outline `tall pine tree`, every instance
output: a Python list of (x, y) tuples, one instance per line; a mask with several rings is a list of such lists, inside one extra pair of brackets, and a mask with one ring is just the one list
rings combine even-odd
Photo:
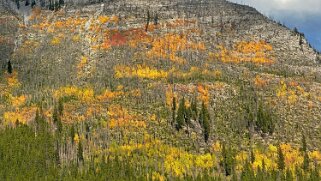
[(285, 160), (284, 155), (280, 146), (279, 144), (278, 151), (278, 169), (280, 170), (284, 170), (285, 168)]
[(185, 104), (185, 98), (183, 97), (180, 102), (179, 105), (177, 113), (176, 122), (176, 129), (179, 130), (183, 127), (185, 120), (185, 109), (186, 111)]
[(79, 141), (78, 148), (77, 156), (78, 160), (78, 162), (83, 162), (84, 161), (83, 152), (83, 147), (81, 141)]
[(203, 131), (204, 138), (205, 142), (208, 142), (210, 131), (210, 118), (207, 107), (206, 106), (204, 102), (202, 103), (202, 107), (200, 119), (202, 123)]
[(14, 73), (13, 72), (13, 68), (10, 60), (8, 62), (7, 68), (7, 72), (10, 74)]

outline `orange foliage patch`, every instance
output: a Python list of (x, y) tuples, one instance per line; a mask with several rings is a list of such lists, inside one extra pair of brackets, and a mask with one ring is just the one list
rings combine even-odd
[(150, 58), (155, 58), (168, 59), (174, 62), (181, 64), (185, 63), (185, 59), (177, 56), (177, 53), (188, 49), (191, 50), (203, 50), (205, 49), (205, 45), (201, 43), (194, 43), (188, 40), (186, 35), (182, 34), (175, 34), (169, 33), (164, 36), (159, 38), (155, 38), (152, 42), (152, 48), (151, 50), (147, 52), (147, 57)]
[(108, 114), (110, 118), (109, 124), (109, 128), (113, 129), (118, 128), (146, 128), (146, 122), (144, 121), (138, 116), (134, 114), (129, 113), (129, 111), (125, 108), (119, 105), (111, 105), (108, 110)]
[(112, 35), (110, 39), (110, 43), (108, 43), (112, 46), (121, 46), (125, 45), (127, 41), (126, 37), (121, 34), (122, 33), (117, 32), (116, 33)]
[(97, 96), (97, 100), (103, 102), (109, 101), (122, 96), (125, 94), (123, 91), (115, 91), (115, 92), (108, 90), (107, 90), (101, 95)]
[(267, 80), (263, 79), (261, 76), (257, 75), (254, 80), (254, 83), (257, 88), (261, 88), (266, 86), (267, 84)]
[(203, 101), (205, 105), (208, 105), (209, 103), (210, 93), (209, 95), (208, 87), (205, 85), (201, 85), (200, 83), (197, 87), (197, 90), (199, 94), (198, 99), (202, 101), (202, 103)]
[(219, 53), (210, 53), (209, 56), (211, 58), (215, 58), (225, 63), (239, 63), (248, 62), (258, 64), (272, 64), (274, 61), (271, 55), (271, 53), (273, 50), (272, 46), (264, 41), (259, 41), (257, 42), (240, 42), (235, 45), (234, 46), (232, 50), (228, 50), (226, 47), (222, 46), (217, 46)]

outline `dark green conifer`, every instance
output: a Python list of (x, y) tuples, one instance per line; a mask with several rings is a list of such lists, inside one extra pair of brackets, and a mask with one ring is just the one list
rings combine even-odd
[(78, 160), (78, 162), (83, 162), (84, 159), (83, 154), (83, 147), (81, 141), (79, 141), (78, 148), (77, 156)]
[(278, 148), (278, 169), (280, 170), (284, 170), (285, 168), (285, 164), (284, 155), (280, 146)]
[(221, 163), (221, 164), (223, 167), (225, 171), (225, 175), (227, 176), (231, 175), (234, 167), (234, 156), (232, 150), (230, 148), (226, 148), (226, 147), (225, 143), (223, 143), (222, 148), (222, 155), (223, 159)]
[(74, 144), (74, 143), (75, 129), (73, 125), (72, 125), (70, 129), (70, 135), (72, 144)]
[(176, 129), (179, 130), (183, 127), (185, 120), (185, 109), (186, 111), (185, 104), (185, 98), (183, 97), (180, 102), (179, 105), (177, 113), (176, 122)]
[(175, 122), (176, 120), (176, 100), (175, 95), (172, 100), (172, 127)]
[(14, 73), (13, 72), (13, 68), (10, 60), (8, 62), (7, 68), (7, 72), (10, 74)]
[(304, 152), (304, 155), (303, 166), (302, 166), (304, 171), (308, 171), (309, 169), (309, 164), (310, 160), (309, 162), (309, 157), (307, 152)]
[(202, 107), (203, 121), (204, 136), (205, 142), (207, 142), (209, 138), (210, 132), (210, 122), (209, 118), (210, 119), (209, 115), (208, 110), (204, 103), (202, 103)]
[(14, 1), (16, 2), (17, 9), (20, 9), (20, 4), (19, 0)]
[(193, 120), (197, 120), (198, 113), (197, 106), (197, 101), (195, 97), (191, 102), (191, 117)]

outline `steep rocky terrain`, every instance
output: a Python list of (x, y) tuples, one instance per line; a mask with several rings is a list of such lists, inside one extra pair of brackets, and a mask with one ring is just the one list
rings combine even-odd
[[(127, 0), (98, 2), (65, 0), (59, 9), (52, 11), (44, 7), (25, 7), (22, 1), (19, 10), (9, 1), (3, 1), (0, 10), (0, 49), (2, 66), (0, 84), (0, 120), (3, 128), (21, 123), (33, 126), (37, 110), (51, 126), (53, 132), (58, 129), (64, 130), (64, 143), (57, 147), (61, 163), (66, 164), (76, 159), (78, 147), (74, 145), (74, 141), (83, 143), (85, 160), (112, 154), (123, 149), (134, 155), (138, 154), (130, 148), (136, 145), (141, 152), (151, 149), (149, 144), (161, 145), (158, 152), (168, 154), (167, 149), (182, 150), (182, 154), (205, 155), (223, 149), (216, 145), (226, 144), (243, 154), (252, 157), (252, 150), (266, 150), (282, 143), (286, 158), (294, 157), (291, 151), (285, 152), (285, 145), (292, 145), (294, 151), (301, 146), (302, 134), (306, 136), (312, 168), (320, 164), (321, 134), (321, 72), (320, 55), (311, 48), (303, 35), (287, 28), (269, 19), (250, 7), (231, 3), (224, 0), (193, 1), (189, 0)], [(167, 167), (165, 158), (163, 171), (157, 166), (158, 173), (174, 176), (188, 175), (188, 168), (175, 172)], [(287, 168), (294, 169), (300, 161), (287, 161)], [(58, 118), (62, 123), (62, 128), (58, 125), (55, 110), (57, 106), (61, 108)], [(7, 63), (9, 59), (14, 69), (11, 74), (7, 72)], [(267, 163), (273, 168), (273, 158), (266, 158)], [(70, 129), (76, 129), (68, 140)], [(209, 118), (209, 126), (203, 121)], [(183, 161), (173, 157), (179, 164)], [(220, 170), (221, 165), (217, 163), (216, 167)], [(183, 123), (179, 121), (183, 113)], [(263, 166), (261, 160), (257, 165)], [(163, 158), (160, 153), (157, 158)], [(259, 167), (253, 163), (253, 168)]]

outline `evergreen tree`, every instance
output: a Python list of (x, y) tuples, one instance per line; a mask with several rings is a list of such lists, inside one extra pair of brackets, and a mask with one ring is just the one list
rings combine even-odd
[(300, 33), (297, 28), (298, 27), (294, 27), (293, 31), (296, 35), (300, 34)]
[(90, 128), (89, 124), (87, 122), (85, 123), (86, 133), (86, 139), (88, 139), (89, 138)]
[(306, 141), (305, 136), (306, 135), (302, 134), (302, 146), (301, 151), (303, 152), (304, 156), (303, 164), (302, 167), (304, 171), (308, 171), (309, 169), (309, 157), (307, 151), (307, 145)]
[(63, 99), (59, 99), (58, 104), (58, 112), (59, 116), (63, 116), (64, 107), (63, 103)]
[(13, 68), (10, 60), (8, 62), (7, 68), (7, 72), (10, 74), (14, 73), (13, 72)]
[(37, 109), (36, 114), (35, 120), (36, 132), (38, 133), (42, 133), (47, 131), (47, 124), (44, 117), (43, 117), (42, 113), (42, 109), (40, 106), (40, 109)]
[(306, 141), (305, 136), (306, 135), (302, 134), (302, 146), (301, 151), (306, 152), (307, 150), (307, 145)]
[(70, 134), (72, 145), (74, 144), (75, 129), (73, 125), (72, 125), (70, 129)]
[(61, 164), (60, 163), (59, 149), (59, 142), (57, 139), (56, 143), (55, 152), (55, 160), (57, 165)]
[(78, 162), (83, 162), (84, 159), (83, 154), (83, 147), (81, 141), (79, 141), (77, 154)]
[[(268, 106), (264, 106), (262, 102), (259, 105), (257, 113), (257, 120), (256, 124), (257, 128), (261, 130), (264, 133), (268, 133), (272, 134), (274, 132), (275, 124), (273, 121), (272, 114), (270, 111), (271, 110), (265, 110), (269, 108), (266, 107)], [(265, 109), (263, 108), (265, 107)]]
[(301, 170), (297, 165), (296, 168), (295, 167), (297, 181), (304, 181), (305, 180), (303, 174)]
[(227, 176), (231, 175), (234, 167), (234, 156), (232, 150), (230, 148), (226, 148), (226, 147), (225, 143), (223, 143), (222, 148), (222, 155), (223, 159), (221, 163), (221, 164), (223, 167), (225, 171), (225, 175)]
[(61, 120), (61, 115), (60, 115), (57, 107), (55, 105), (53, 115), (53, 121), (57, 128), (58, 133), (61, 133), (62, 131), (63, 126)]
[(59, 0), (59, 4), (60, 6), (64, 5), (64, 0)]
[(303, 166), (302, 166), (304, 171), (308, 171), (309, 169), (309, 157), (307, 152), (304, 152), (304, 155)]
[(173, 97), (172, 102), (172, 125), (175, 123), (176, 119), (176, 99), (177, 98)]
[(32, 0), (31, 6), (32, 8), (36, 5), (36, 1), (34, 0)]
[(154, 18), (154, 25), (158, 25), (158, 14), (157, 12)]
[(56, 106), (54, 107), (53, 116), (53, 121), (55, 125), (59, 120), (58, 110)]
[(316, 164), (315, 169), (313, 169), (312, 173), (311, 171), (310, 180), (313, 181), (320, 181), (321, 179), (319, 172), (318, 168), (319, 170), (319, 168)]
[(192, 117), (191, 108), (189, 107), (190, 108), (185, 107), (185, 122), (188, 126), (192, 126), (191, 117)]
[(147, 14), (147, 19), (145, 31), (147, 32), (148, 30), (150, 19), (150, 13), (148, 9)]
[(19, 0), (14, 1), (16, 2), (17, 9), (20, 9), (20, 4)]
[(280, 170), (284, 170), (285, 168), (285, 162), (283, 153), (281, 148), (279, 145), (278, 150), (278, 169)]
[(41, 7), (45, 7), (46, 3), (45, 5), (45, 0), (40, 0), (40, 5)]
[(291, 170), (287, 169), (286, 174), (286, 180), (289, 181), (293, 181), (294, 180)]
[(179, 130), (183, 127), (185, 120), (185, 109), (186, 111), (185, 104), (185, 98), (183, 97), (180, 102), (179, 105), (177, 113), (176, 122), (176, 129)]
[(210, 118), (207, 107), (206, 106), (203, 101), (202, 106), (201, 115), (203, 130), (204, 138), (205, 142), (207, 142), (209, 137), (210, 131), (210, 120), (209, 120)]
[(21, 122), (17, 119), (15, 123), (15, 126), (18, 127), (19, 127), (20, 123)]
[(198, 113), (197, 106), (197, 101), (195, 97), (191, 102), (191, 117), (193, 120), (197, 120)]
[(30, 4), (29, 0), (26, 0), (25, 2), (25, 6), (29, 6)]

